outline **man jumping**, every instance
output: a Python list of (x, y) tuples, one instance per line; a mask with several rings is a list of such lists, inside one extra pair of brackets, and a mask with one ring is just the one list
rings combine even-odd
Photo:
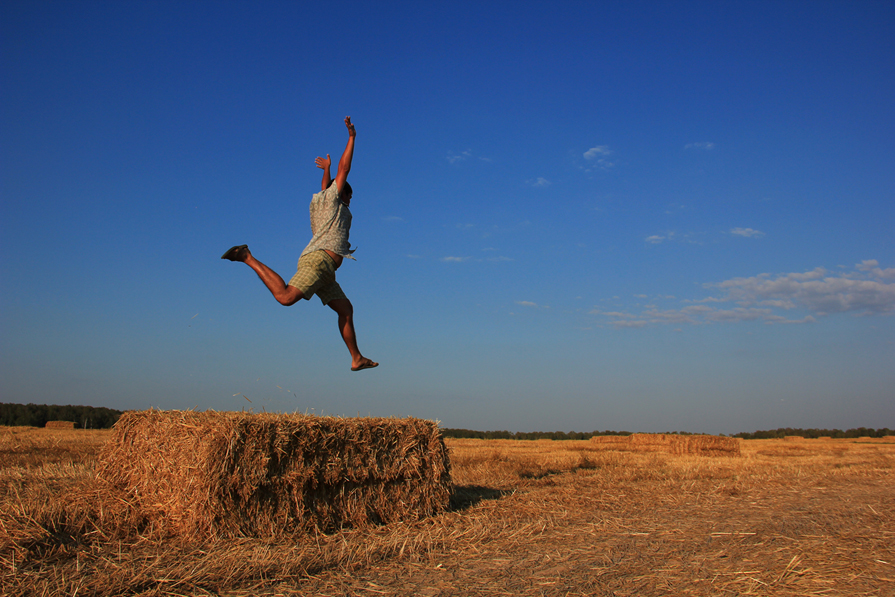
[(246, 244), (230, 248), (221, 258), (233, 261), (243, 262), (254, 270), (277, 301), (286, 306), (290, 306), (302, 299), (308, 300), (315, 294), (327, 305), (337, 313), (340, 333), (352, 357), (351, 371), (356, 371), (377, 367), (378, 363), (364, 357), (358, 349), (353, 320), (353, 306), (336, 281), (335, 274), (345, 257), (353, 259), (348, 239), (352, 218), (349, 207), (352, 196), (352, 189), (346, 180), (352, 164), (356, 132), (348, 116), (344, 120), (349, 134), (348, 143), (339, 162), (335, 181), (330, 178), (330, 156), (315, 159), (316, 166), (324, 170), (321, 192), (314, 194), (310, 206), (310, 218), (313, 237), (299, 258), (297, 271), (288, 284), (274, 271), (253, 257)]

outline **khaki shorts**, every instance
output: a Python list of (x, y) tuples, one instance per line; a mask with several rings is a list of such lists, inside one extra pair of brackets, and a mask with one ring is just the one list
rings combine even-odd
[(322, 303), (326, 305), (333, 300), (347, 298), (335, 278), (336, 269), (334, 260), (323, 250), (317, 250), (303, 256), (298, 260), (297, 271), (288, 284), (302, 291), (304, 299), (309, 300), (316, 293)]

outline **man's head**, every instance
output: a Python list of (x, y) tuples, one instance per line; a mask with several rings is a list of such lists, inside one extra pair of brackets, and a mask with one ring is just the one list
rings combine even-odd
[[(346, 180), (343, 184), (342, 189), (340, 193), (340, 200), (347, 205), (349, 204), (353, 194), (352, 186)], [(330, 186), (335, 185), (335, 180), (330, 181)]]

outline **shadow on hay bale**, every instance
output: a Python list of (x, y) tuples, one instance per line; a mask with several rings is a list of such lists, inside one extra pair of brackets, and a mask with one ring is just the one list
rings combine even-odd
[(97, 471), (99, 478), (128, 493), (157, 533), (192, 539), (241, 536), (280, 537), (313, 529), (328, 531), (343, 527), (416, 519), (448, 508), (451, 494), (450, 463), (445, 443), (435, 422), (409, 418), (344, 418), (301, 415), (149, 410), (125, 412), (114, 427), (113, 435), (100, 457)]

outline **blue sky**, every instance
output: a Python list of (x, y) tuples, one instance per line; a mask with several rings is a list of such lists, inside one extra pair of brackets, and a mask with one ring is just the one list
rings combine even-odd
[[(895, 427), (895, 36), (895, 6), (890, 2), (625, 2), (493, 3), (105, 2), (6, 2), (0, 6), (0, 198), (2, 202), (0, 393), (4, 402), (82, 404), (123, 409), (186, 408), (422, 417), (470, 429), (736, 432), (782, 427)], [(278, 305), (247, 266), (219, 260), (226, 248), (241, 243), (288, 280), (310, 235), (307, 207), (321, 179), (313, 158), (344, 149), (346, 114), (357, 126), (351, 239), (358, 261), (344, 264), (337, 277), (354, 304), (360, 347), (380, 368), (353, 374), (332, 313), (315, 299), (287, 308)]]

